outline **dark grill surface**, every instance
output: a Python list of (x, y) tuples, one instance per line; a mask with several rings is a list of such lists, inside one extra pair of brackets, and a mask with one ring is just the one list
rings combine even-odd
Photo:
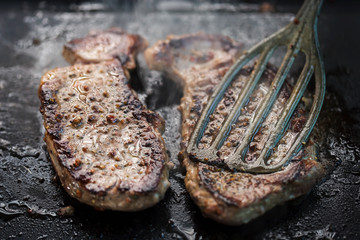
[[(0, 223), (0, 239), (93, 239), (97, 238), (116, 239), (250, 239), (360, 239), (360, 231), (358, 224), (360, 217), (360, 124), (360, 69), (358, 65), (358, 45), (360, 19), (358, 15), (359, 4), (355, 1), (325, 1), (319, 22), (319, 35), (326, 69), (328, 93), (318, 126), (325, 139), (320, 148), (320, 158), (330, 158), (337, 163), (335, 169), (306, 196), (278, 207), (246, 225), (235, 227), (221, 225), (203, 217), (191, 200), (184, 187), (184, 171), (177, 158), (180, 142), (180, 115), (176, 109), (182, 95), (181, 88), (159, 74), (147, 70), (142, 56), (138, 58), (139, 70), (133, 73), (132, 85), (151, 109), (158, 111), (166, 120), (166, 130), (164, 136), (171, 159), (176, 164), (170, 175), (171, 186), (164, 200), (154, 207), (141, 212), (133, 213), (97, 211), (70, 198), (65, 192), (56, 178), (44, 145), (37, 90), (41, 75), (47, 70), (68, 64), (61, 57), (61, 46), (71, 38), (84, 36), (90, 29), (103, 29), (113, 26), (121, 27), (131, 33), (137, 33), (149, 40), (150, 45), (169, 34), (179, 34), (200, 31), (227, 35), (244, 43), (248, 47), (285, 25), (300, 6), (301, 1), (278, 1), (275, 13), (258, 13), (260, 3), (251, 1), (244, 3), (238, 2), (198, 1), (194, 3), (187, 1), (125, 1), (120, 4), (110, 0), (102, 2), (62, 1), (42, 2), (4, 1), (0, 7)], [(57, 215), (58, 210), (69, 205), (75, 207), (75, 214), (67, 217)]]

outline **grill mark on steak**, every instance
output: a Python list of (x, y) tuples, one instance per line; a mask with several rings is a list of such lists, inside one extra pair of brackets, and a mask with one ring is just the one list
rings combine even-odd
[[(191, 161), (186, 151), (188, 141), (201, 112), (214, 89), (241, 51), (241, 44), (237, 43), (226, 37), (203, 34), (193, 34), (182, 36), (170, 36), (165, 40), (157, 42), (154, 46), (145, 51), (145, 58), (150, 68), (164, 72), (170, 77), (184, 86), (184, 95), (181, 101), (180, 110), (182, 114), (182, 151), (179, 155), (183, 160), (186, 170), (185, 185), (192, 198), (199, 207), (204, 215), (222, 223), (233, 225), (238, 225), (248, 222), (277, 205), (306, 193), (324, 173), (323, 166), (317, 161), (314, 143), (310, 141), (305, 150), (299, 153), (283, 170), (268, 174), (253, 174), (237, 172), (224, 167), (223, 161), (227, 155), (231, 153), (240, 142), (260, 98), (259, 93), (265, 94), (270, 82), (276, 73), (276, 69), (269, 65), (264, 72), (260, 86), (251, 97), (250, 101), (237, 121), (237, 125), (221, 149), (218, 161), (214, 163), (222, 167)], [(200, 147), (207, 147), (217, 133), (225, 116), (231, 108), (247, 78), (252, 70), (250, 66), (241, 71), (237, 79), (227, 91), (224, 98), (218, 106), (211, 118)], [(285, 141), (279, 143), (277, 149), (291, 145), (290, 139), (295, 136), (301, 130), (305, 112), (302, 105), (293, 117), (290, 128), (284, 136)], [(290, 85), (286, 84), (281, 91), (272, 111), (264, 124), (270, 127), (276, 120), (276, 116), (283, 107), (291, 89)], [(257, 143), (252, 145), (247, 157), (248, 161), (256, 157), (256, 149), (261, 149), (268, 130), (264, 126), (255, 137)], [(203, 58), (193, 58), (194, 55), (199, 56), (212, 56), (204, 61)], [(222, 42), (223, 37), (230, 44), (225, 48)], [(171, 46), (173, 41), (187, 44)]]
[[(100, 58), (98, 63), (78, 63), (67, 67), (57, 68), (48, 72), (42, 77), (39, 89), (39, 96), (41, 103), (40, 111), (43, 115), (46, 132), (44, 140), (46, 141), (53, 165), (66, 191), (73, 197), (85, 203), (98, 208), (117, 210), (132, 211), (140, 210), (152, 206), (162, 199), (169, 185), (168, 176), (169, 161), (161, 134), (164, 128), (164, 121), (158, 114), (146, 109), (145, 105), (138, 99), (135, 92), (129, 87), (126, 75), (128, 69), (122, 65), (118, 59), (104, 61)], [(137, 42), (130, 43), (124, 42), (130, 58), (134, 59), (136, 52), (141, 50), (144, 46)], [(83, 42), (88, 42), (88, 36), (83, 39), (78, 39), (80, 45), (74, 45), (71, 59), (75, 59), (79, 52), (83, 53), (87, 51), (87, 46), (83, 46)], [(108, 37), (108, 31), (104, 31), (104, 37), (99, 31), (95, 37), (100, 39), (98, 45), (105, 44), (103, 39)], [(127, 34), (119, 29), (120, 34), (117, 42), (121, 41)], [(93, 34), (89, 39), (93, 42)]]

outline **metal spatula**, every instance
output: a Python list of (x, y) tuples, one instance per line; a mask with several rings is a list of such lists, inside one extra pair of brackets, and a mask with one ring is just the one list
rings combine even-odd
[[(187, 151), (191, 159), (206, 163), (219, 158), (216, 154), (227, 138), (234, 124), (241, 114), (241, 110), (246, 104), (249, 98), (256, 87), (267, 63), (275, 50), (280, 46), (287, 46), (287, 51), (268, 92), (259, 105), (254, 118), (250, 124), (242, 141), (238, 146), (233, 154), (227, 157), (224, 162), (231, 169), (236, 169), (247, 172), (258, 173), (275, 172), (284, 167), (300, 150), (307, 140), (319, 115), (325, 94), (325, 77), (322, 60), (320, 56), (317, 32), (317, 17), (322, 4), (322, 0), (306, 0), (293, 21), (276, 33), (261, 41), (240, 57), (226, 74), (219, 85), (210, 98), (198, 121), (190, 139)], [(277, 123), (270, 132), (267, 142), (256, 160), (252, 162), (246, 162), (244, 159), (250, 143), (270, 111), (296, 57), (299, 52), (303, 52), (306, 58), (304, 67), (281, 114)], [(209, 148), (203, 149), (197, 148), (203, 136), (211, 115), (222, 98), (227, 89), (234, 80), (241, 69), (258, 55), (257, 63), (234, 105), (232, 110), (225, 120), (221, 129)], [(313, 74), (315, 78), (315, 92), (312, 106), (306, 123), (294, 143), (289, 149), (284, 158), (274, 164), (270, 164), (272, 151), (286, 130), (290, 119), (304, 92)]]

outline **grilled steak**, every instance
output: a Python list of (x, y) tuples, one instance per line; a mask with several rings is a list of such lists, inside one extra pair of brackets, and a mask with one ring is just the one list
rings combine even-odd
[[(125, 74), (128, 67), (133, 68), (133, 63), (125, 66), (117, 59), (107, 60), (99, 49), (96, 63), (84, 64), (80, 63), (67, 67), (57, 68), (48, 72), (42, 77), (39, 89), (39, 95), (46, 133), (45, 139), (52, 162), (64, 188), (71, 196), (82, 202), (97, 208), (127, 211), (136, 211), (152, 206), (162, 199), (169, 185), (168, 176), (168, 159), (163, 139), (161, 135), (164, 128), (164, 120), (157, 114), (147, 109), (128, 85), (128, 79)], [(73, 60), (82, 55), (91, 55), (86, 52), (94, 50), (85, 43), (89, 42), (101, 49), (108, 49), (114, 43), (105, 41), (114, 31), (105, 31), (103, 35), (98, 32), (94, 41), (94, 35), (71, 42), (71, 49), (68, 43), (65, 51), (67, 58)], [(126, 42), (113, 52), (114, 56), (128, 54), (128, 59), (134, 59), (136, 52), (147, 46), (142, 38), (138, 37), (131, 42)], [(133, 35), (129, 35), (119, 30), (115, 33), (121, 32), (118, 39), (115, 35), (110, 38), (119, 44), (124, 37), (131, 39)]]
[[(224, 224), (235, 225), (246, 223), (279, 204), (307, 193), (320, 177), (324, 175), (324, 167), (316, 158), (314, 143), (310, 140), (306, 147), (282, 170), (271, 174), (253, 174), (234, 171), (224, 165), (224, 161), (235, 149), (239, 145), (259, 103), (269, 89), (271, 81), (275, 77), (276, 69), (268, 65), (261, 79), (258, 87), (250, 98), (249, 103), (242, 109), (242, 113), (226, 141), (218, 153), (219, 159), (206, 164), (190, 160), (186, 151), (188, 140), (201, 113), (214, 89), (234, 61), (240, 54), (242, 45), (226, 37), (202, 34), (194, 34), (182, 36), (169, 36), (166, 40), (157, 42), (154, 46), (145, 51), (145, 58), (150, 68), (156, 70), (165, 72), (168, 76), (184, 86), (184, 95), (181, 101), (180, 111), (182, 112), (182, 151), (179, 155), (182, 159), (187, 171), (185, 181), (186, 187), (192, 198), (199, 207), (204, 215)], [(210, 122), (200, 143), (198, 148), (206, 148), (216, 136), (223, 121), (230, 111), (253, 67), (246, 67), (239, 74), (237, 78), (232, 84), (210, 118)], [(274, 126), (292, 87), (287, 82), (282, 89), (269, 115), (251, 143), (245, 161), (252, 161), (256, 159), (265, 142), (270, 129)], [(282, 157), (301, 130), (306, 119), (305, 103), (300, 105), (292, 117), (290, 125), (282, 140), (274, 150), (278, 160)]]
[(126, 69), (133, 69), (136, 67), (135, 58), (136, 54), (147, 46), (147, 41), (140, 36), (135, 34), (129, 34), (119, 28), (110, 28), (110, 29), (103, 31), (92, 30), (86, 38), (73, 39), (64, 46), (63, 51), (63, 56), (70, 64), (79, 63), (96, 63), (117, 58)]

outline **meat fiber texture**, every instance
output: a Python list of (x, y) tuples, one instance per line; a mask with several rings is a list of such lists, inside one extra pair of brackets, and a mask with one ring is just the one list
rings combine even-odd
[(164, 129), (164, 120), (157, 114), (147, 109), (128, 84), (128, 71), (135, 68), (135, 60), (136, 54), (147, 46), (147, 42), (141, 36), (129, 34), (118, 28), (114, 28), (104, 31), (95, 31), (83, 38), (75, 39), (66, 44), (63, 51), (64, 58), (75, 65), (55, 69), (45, 73), (40, 82), (39, 95), (45, 130), (45, 140), (54, 167), (64, 188), (71, 197), (99, 209), (106, 209), (126, 211), (137, 211), (153, 206), (162, 199), (170, 184), (168, 180), (169, 162), (165, 147), (164, 141), (161, 135)]
[[(180, 84), (184, 90), (184, 95), (181, 101), (180, 110), (182, 114), (182, 151), (179, 155), (186, 169), (185, 185), (192, 198), (205, 216), (227, 225), (238, 225), (246, 223), (278, 205), (307, 193), (325, 173), (323, 164), (316, 157), (316, 145), (311, 138), (305, 147), (280, 171), (267, 174), (253, 174), (236, 171), (223, 165), (225, 159), (231, 155), (239, 144), (261, 100), (267, 92), (276, 73), (276, 69), (269, 64), (266, 68), (257, 88), (250, 98), (249, 102), (242, 110), (239, 118), (226, 141), (218, 153), (219, 161), (206, 164), (190, 160), (186, 151), (189, 139), (196, 123), (209, 98), (222, 78), (237, 58), (241, 55), (242, 45), (225, 36), (202, 34), (204, 33), (176, 36), (170, 36), (165, 40), (158, 41), (155, 45), (145, 51), (145, 58), (150, 69), (164, 72), (167, 76)], [(203, 137), (200, 141), (199, 148), (207, 148), (216, 136), (224, 120), (230, 111), (240, 92), (252, 70), (252, 66), (246, 66), (238, 75), (211, 116)], [(274, 126), (290, 94), (292, 87), (288, 81), (283, 87), (271, 111), (251, 143), (245, 159), (249, 161), (255, 160), (264, 145), (270, 129)], [(291, 119), (290, 124), (282, 139), (274, 149), (275, 161), (280, 159), (291, 145), (302, 128), (306, 118), (307, 105), (302, 102)]]

